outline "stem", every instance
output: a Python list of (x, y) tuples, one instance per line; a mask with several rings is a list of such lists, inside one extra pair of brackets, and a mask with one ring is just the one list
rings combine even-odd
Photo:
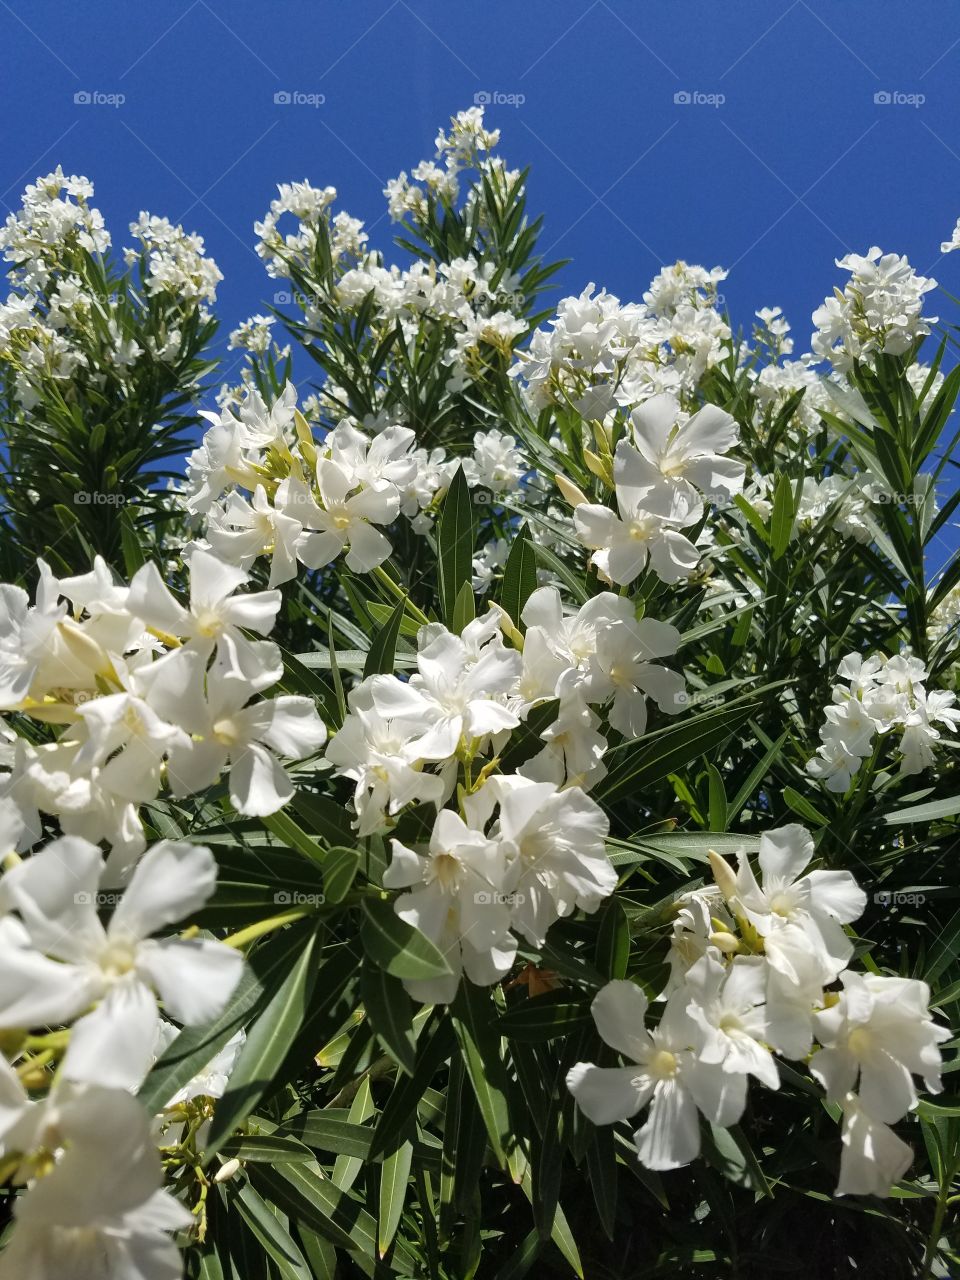
[(311, 909), (307, 907), (296, 908), (255, 923), (241, 930), (224, 940), (227, 945), (237, 949), (241, 949), (257, 939), (311, 913)]
[(430, 621), (427, 617), (414, 603), (408, 594), (399, 584), (395, 583), (382, 566), (378, 566), (372, 571), (377, 578), (397, 600), (402, 600), (413, 617), (422, 625), (427, 625)]
[(945, 1171), (944, 1180), (940, 1187), (932, 1225), (927, 1241), (922, 1265), (921, 1280), (929, 1280), (933, 1273), (932, 1268), (941, 1234), (954, 1170)]

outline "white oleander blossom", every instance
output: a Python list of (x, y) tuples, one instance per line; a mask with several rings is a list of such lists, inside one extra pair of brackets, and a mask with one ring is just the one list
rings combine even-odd
[(104, 863), (99, 848), (75, 837), (61, 837), (7, 872), (0, 882), (3, 900), (11, 912), (0, 921), (0, 1025), (7, 1029), (71, 1023), (69, 1043), (61, 1068), (64, 1079), (136, 1089), (150, 1066), (159, 1018), (158, 997), (169, 1015), (186, 1025), (204, 1023), (221, 1012), (240, 977), (243, 958), (231, 948), (209, 938), (152, 937), (155, 933), (200, 909), (214, 891), (217, 867), (209, 848), (167, 841), (156, 844), (140, 860), (104, 927), (98, 916)]
[(898, 733), (899, 773), (905, 777), (921, 772), (935, 764), (937, 746), (943, 739), (938, 724), (955, 731), (960, 724), (960, 713), (953, 691), (926, 689), (928, 674), (922, 661), (906, 653), (892, 657), (876, 653), (865, 659), (852, 653), (840, 663), (830, 705), (825, 710), (825, 722), (819, 732), (821, 744), (806, 768), (831, 791), (846, 792), (863, 764), (879, 747), (877, 740)]
[(29, 1103), (23, 1093), (16, 1106), (16, 1078), (4, 1062), (2, 1091), (5, 1105), (14, 1101), (17, 1120), (0, 1131), (0, 1149), (4, 1157), (13, 1156), (17, 1164), (12, 1179), (26, 1188), (15, 1202), (13, 1230), (0, 1256), (0, 1278), (10, 1280), (180, 1280), (183, 1260), (171, 1236), (193, 1225), (193, 1216), (163, 1186), (163, 1169), (144, 1108), (124, 1090), (91, 1085), (58, 1084), (43, 1102)]
[(837, 261), (837, 266), (850, 273), (850, 279), (815, 311), (812, 318), (816, 328), (811, 344), (815, 355), (828, 360), (839, 370), (849, 369), (855, 360), (871, 362), (877, 354), (904, 355), (917, 338), (927, 334), (937, 318), (922, 316), (924, 294), (936, 287), (937, 281), (916, 274), (905, 256), (884, 253), (875, 245), (864, 255), (850, 254)]
[(432, 940), (446, 957), (452, 976), (404, 983), (417, 1000), (447, 1002), (453, 999), (462, 974), (478, 985), (490, 985), (504, 976), (513, 965), (520, 935), (534, 946), (542, 946), (551, 925), (577, 908), (592, 913), (615, 888), (617, 877), (604, 848), (609, 825), (601, 808), (576, 786), (559, 790), (552, 782), (539, 782), (517, 775), (494, 775), (462, 800), (462, 815), (450, 809), (439, 810), (427, 848), (421, 853), (393, 839), (393, 858), (384, 876), (384, 887), (407, 889), (393, 904), (398, 915)]
[(814, 851), (810, 834), (796, 824), (766, 832), (759, 843), (760, 881), (742, 851), (737, 872), (715, 852), (710, 859), (717, 885), (685, 894), (677, 903), (669, 954), (670, 974), (661, 1005), (652, 1005), (632, 981), (616, 980), (602, 987), (591, 1008), (600, 1038), (624, 1057), (626, 1066), (602, 1068), (582, 1061), (571, 1069), (566, 1082), (584, 1113), (596, 1124), (616, 1123), (650, 1106), (646, 1122), (634, 1135), (641, 1162), (651, 1169), (675, 1168), (694, 1159), (700, 1150), (699, 1114), (725, 1128), (737, 1121), (745, 1105), (748, 1078), (773, 1090), (781, 1084), (775, 1056), (809, 1061), (809, 1071), (843, 1110), (838, 1194), (887, 1195), (911, 1162), (912, 1151), (890, 1127), (918, 1104), (913, 1076), (919, 1076), (929, 1092), (939, 1092), (942, 1067), (940, 1046), (951, 1034), (930, 1017), (928, 987), (922, 981), (847, 969), (854, 949), (843, 928), (862, 913), (867, 898), (848, 872), (805, 871)]
[(435, 942), (452, 969), (451, 977), (404, 982), (411, 995), (424, 1002), (450, 1002), (456, 993), (462, 972), (477, 985), (488, 985), (501, 979), (512, 967), (518, 942), (510, 933), (510, 910), (504, 895), (505, 872), (504, 853), (499, 843), (467, 825), (459, 814), (445, 808), (438, 813), (426, 854), (420, 855), (393, 839), (392, 861), (384, 875), (384, 887), (408, 889), (394, 903), (396, 914)]
[(687, 993), (681, 989), (669, 997), (655, 1029), (648, 1031), (644, 1023), (649, 1004), (643, 992), (631, 981), (617, 980), (608, 983), (594, 999), (591, 1009), (601, 1039), (624, 1056), (628, 1065), (606, 1069), (582, 1062), (572, 1066), (565, 1080), (583, 1113), (597, 1125), (628, 1119), (648, 1107), (647, 1121), (633, 1134), (640, 1160), (650, 1170), (667, 1170), (681, 1167), (696, 1158), (700, 1150), (700, 1112), (712, 1122), (727, 1127), (739, 1120), (746, 1102), (746, 1076), (735, 1070), (724, 1070), (722, 1062), (706, 1061), (699, 1052), (700, 1030), (687, 1011)]

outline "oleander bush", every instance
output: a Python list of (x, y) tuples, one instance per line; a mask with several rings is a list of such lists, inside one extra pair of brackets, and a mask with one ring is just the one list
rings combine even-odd
[(216, 387), (216, 268), (198, 237), (144, 212), (118, 256), (85, 180), (56, 171), (32, 184), (0, 233), (10, 292), (0, 309), (0, 403), (5, 459), (0, 555), (0, 836), (0, 1163), (6, 1226), (0, 1257), (3, 1280), (254, 1280), (568, 1277), (949, 1277), (959, 1262), (960, 1096), (953, 1086), (960, 979), (958, 627), (956, 327), (925, 313), (935, 286), (896, 254), (848, 255), (801, 357), (780, 308), (758, 309), (748, 334), (721, 310), (723, 271), (676, 262), (631, 303), (591, 286), (553, 307), (522, 171), (509, 169), (477, 107), (438, 134), (435, 156), (387, 184), (396, 249), (379, 251), (329, 187), (284, 184), (255, 232), (274, 304), (229, 335), (244, 361), (239, 384)]

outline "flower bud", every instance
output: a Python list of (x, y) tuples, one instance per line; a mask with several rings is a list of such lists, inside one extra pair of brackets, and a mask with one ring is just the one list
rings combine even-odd
[(577, 485), (561, 473), (557, 473), (554, 477), (555, 482), (565, 500), (573, 507), (589, 502), (588, 498)]
[(240, 1161), (236, 1158), (232, 1158), (224, 1162), (214, 1177), (213, 1181), (217, 1184), (224, 1183), (232, 1179), (240, 1169)]
[(708, 857), (715, 881), (722, 895), (727, 902), (733, 901), (737, 895), (736, 875), (730, 865), (715, 850), (709, 850)]

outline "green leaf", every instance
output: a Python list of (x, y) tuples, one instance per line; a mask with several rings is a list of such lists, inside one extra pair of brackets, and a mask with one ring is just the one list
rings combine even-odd
[(791, 810), (806, 821), (817, 826), (825, 826), (829, 824), (829, 818), (818, 809), (804, 796), (791, 787), (787, 786), (783, 790), (782, 794), (785, 802)]
[(949, 920), (931, 948), (923, 975), (927, 983), (935, 989), (938, 980), (960, 954), (960, 909)]
[(311, 1280), (312, 1273), (299, 1248), (280, 1220), (267, 1206), (253, 1187), (249, 1183), (242, 1187), (233, 1201), (232, 1206), (240, 1216), (276, 1267), (281, 1280)]
[(326, 853), (322, 846), (304, 831), (286, 811), (280, 810), (273, 814), (265, 816), (260, 819), (264, 826), (288, 848), (296, 850), (316, 863), (321, 864), (325, 861)]
[(431, 940), (397, 916), (391, 903), (383, 900), (367, 899), (363, 903), (363, 919), (360, 930), (360, 937), (367, 955), (389, 974), (400, 979), (417, 980), (451, 975), (452, 971), (444, 956)]
[(781, 473), (776, 485), (770, 521), (770, 532), (769, 536), (772, 558), (777, 561), (782, 557), (790, 541), (795, 515), (793, 485), (789, 476)]
[(476, 602), (471, 582), (467, 581), (463, 583), (457, 596), (454, 607), (451, 629), (455, 634), (460, 635), (468, 624), (476, 618)]
[(311, 832), (329, 845), (350, 846), (354, 840), (354, 833), (351, 826), (349, 816), (341, 804), (336, 803), (331, 797), (310, 792), (296, 791), (291, 806), (306, 823)]
[(724, 831), (726, 827), (728, 810), (723, 780), (719, 770), (712, 764), (708, 764), (707, 769), (709, 784), (709, 824), (711, 829), (715, 831)]
[(158, 1113), (170, 1099), (215, 1057), (220, 1050), (266, 1003), (276, 984), (302, 949), (313, 927), (301, 924), (293, 926), (260, 946), (248, 960), (242, 977), (228, 1004), (219, 1017), (203, 1027), (186, 1027), (157, 1061), (138, 1093), (138, 1097), (150, 1114)]
[(593, 1024), (588, 999), (572, 1000), (568, 989), (548, 993), (523, 1000), (512, 1006), (497, 1019), (496, 1026), (501, 1034), (513, 1040), (535, 1043), (566, 1037)]
[(600, 928), (597, 941), (596, 966), (600, 973), (611, 979), (621, 979), (626, 977), (630, 954), (630, 936), (629, 923), (622, 904), (615, 895), (609, 899), (602, 909), (600, 920)]
[(887, 824), (896, 825), (903, 823), (924, 822), (930, 822), (960, 814), (960, 795), (950, 798), (926, 803), (898, 810), (885, 815), (884, 820)]
[(488, 991), (463, 980), (451, 1009), (454, 1030), (460, 1046), (463, 1063), (483, 1119), (494, 1155), (503, 1168), (507, 1162), (507, 1149), (513, 1128), (510, 1122), (507, 1094), (508, 1086), (505, 1067), (501, 1057), (499, 1032), (491, 1026), (491, 1017), (494, 1007)]
[(221, 1158), (225, 1161), (231, 1158), (236, 1158), (243, 1162), (251, 1162), (284, 1163), (315, 1159), (313, 1152), (302, 1143), (292, 1138), (270, 1134), (256, 1135), (249, 1134), (229, 1139), (220, 1149)]
[(536, 551), (526, 522), (521, 525), (507, 558), (500, 593), (500, 603), (520, 631), (526, 630), (522, 621), (522, 612), (529, 597), (537, 587), (537, 562)]
[(382, 1258), (387, 1254), (395, 1235), (403, 1212), (414, 1148), (410, 1142), (406, 1142), (384, 1159), (380, 1181), (378, 1227), (378, 1254)]
[(391, 612), (388, 619), (374, 637), (367, 654), (363, 670), (363, 678), (378, 674), (393, 674), (396, 645), (407, 602), (400, 600)]
[(360, 991), (367, 1016), (377, 1036), (384, 1048), (408, 1074), (412, 1074), (415, 1066), (416, 1040), (413, 1025), (412, 1003), (400, 981), (375, 964), (365, 961), (361, 971)]
[(461, 466), (455, 474), (444, 499), (438, 530), (438, 560), (440, 601), (444, 619), (452, 627), (457, 599), (463, 586), (472, 582), (472, 562), (476, 531), (476, 521), (473, 499)]
[(326, 853), (323, 866), (323, 882), (325, 903), (336, 904), (342, 902), (351, 889), (360, 866), (361, 854), (358, 850), (342, 846), (332, 846)]
[(785, 731), (767, 750), (751, 771), (729, 806), (729, 815), (736, 822), (748, 802), (754, 795), (756, 788), (763, 779), (778, 756), (788, 736), (788, 731)]
[(224, 1094), (217, 1102), (205, 1147), (208, 1159), (244, 1120), (271, 1086), (274, 1075), (294, 1041), (304, 1021), (319, 967), (318, 956), (322, 926), (318, 925), (311, 932), (294, 964), (250, 1030)]
[(723, 707), (688, 719), (675, 726), (618, 747), (607, 753), (608, 773), (592, 792), (597, 800), (605, 804), (640, 791), (676, 771), (703, 754), (717, 751), (756, 710), (756, 704)]

